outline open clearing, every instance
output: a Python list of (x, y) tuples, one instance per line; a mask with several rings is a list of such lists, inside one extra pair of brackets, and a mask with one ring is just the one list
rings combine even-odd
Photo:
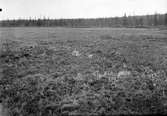
[(1, 40), (5, 40), (7, 39), (17, 41), (22, 43), (22, 42), (30, 44), (35, 44), (39, 41), (47, 41), (51, 42), (60, 41), (64, 42), (67, 41), (76, 41), (81, 43), (86, 41), (90, 44), (93, 42), (109, 44), (114, 44), (114, 46), (117, 46), (117, 44), (125, 45), (127, 43), (137, 44), (144, 45), (153, 45), (153, 44), (159, 47), (166, 49), (167, 41), (167, 30), (153, 29), (146, 29), (142, 28), (137, 29), (133, 28), (41, 28), (37, 28), (33, 27), (35, 28), (0, 28), (0, 38)]
[(45, 116), (62, 115), (91, 115), (140, 114), (156, 114), (158, 113), (167, 114), (167, 61), (167, 30), (153, 29), (117, 28), (37, 28), (0, 28), (1, 52), (0, 56), (1, 72), (2, 73), (0, 83), (1, 99), (4, 106), (10, 109), (12, 115), (22, 114), (22, 116), (31, 115)]
[(51, 28), (43, 27), (39, 28), (34, 27), (30, 28), (31, 27), (25, 28), (26, 27), (20, 28), (0, 28), (1, 35), (1, 39), (5, 39), (7, 38), (21, 40), (25, 41), (42, 40), (81, 40), (79, 39), (86, 40), (95, 40), (100, 39), (100, 36), (109, 36), (117, 38), (126, 37), (130, 38), (128, 39), (133, 39), (133, 37), (139, 37), (139, 39), (142, 39), (148, 36), (150, 37), (161, 38), (165, 38), (167, 34), (167, 30), (154, 29), (136, 28)]

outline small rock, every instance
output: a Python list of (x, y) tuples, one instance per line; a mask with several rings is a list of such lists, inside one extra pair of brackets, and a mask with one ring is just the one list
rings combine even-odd
[(80, 73), (78, 73), (76, 77), (73, 78), (78, 81), (82, 81), (83, 79), (83, 75)]
[(79, 104), (64, 104), (61, 109), (64, 111), (71, 111), (75, 110), (79, 108)]
[(117, 76), (117, 78), (126, 78), (130, 76), (131, 74), (131, 72), (129, 71), (120, 71)]
[(88, 57), (88, 58), (92, 58), (93, 56), (93, 54), (89, 54)]
[(154, 82), (153, 86), (155, 87), (156, 85)]
[(78, 53), (80, 52), (75, 49), (72, 53), (73, 56), (80, 56), (82, 54)]

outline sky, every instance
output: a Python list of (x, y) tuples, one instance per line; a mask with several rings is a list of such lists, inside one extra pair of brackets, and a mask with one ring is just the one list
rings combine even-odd
[(51, 18), (58, 18), (56, 19), (65, 18), (89, 18), (108, 17), (123, 16), (125, 12), (128, 15), (142, 15), (158, 13), (167, 13), (167, 0), (0, 0), (0, 6), (3, 10), (0, 14), (0, 20), (8, 19), (29, 18), (44, 18), (42, 17)]

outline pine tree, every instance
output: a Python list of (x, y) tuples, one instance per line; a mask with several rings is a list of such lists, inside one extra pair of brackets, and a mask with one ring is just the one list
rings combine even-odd
[(127, 26), (128, 24), (128, 22), (127, 17), (125, 12), (123, 19), (123, 26)]
[(154, 17), (154, 23), (153, 21), (155, 27), (156, 26), (158, 25), (158, 16), (155, 12)]
[(166, 12), (165, 17), (164, 23), (167, 27), (167, 14)]

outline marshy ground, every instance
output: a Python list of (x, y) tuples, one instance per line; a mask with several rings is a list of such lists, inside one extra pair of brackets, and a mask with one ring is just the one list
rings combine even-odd
[(118, 115), (122, 114), (126, 115), (131, 114), (167, 114), (167, 34), (167, 30), (161, 29), (146, 29), (142, 28), (138, 29), (132, 28), (0, 28), (1, 50), (0, 58), (1, 68), (1, 73), (0, 88), (2, 104), (9, 109), (11, 115), (19, 115), (26, 116), (30, 115), (34, 116), (71, 115)]

